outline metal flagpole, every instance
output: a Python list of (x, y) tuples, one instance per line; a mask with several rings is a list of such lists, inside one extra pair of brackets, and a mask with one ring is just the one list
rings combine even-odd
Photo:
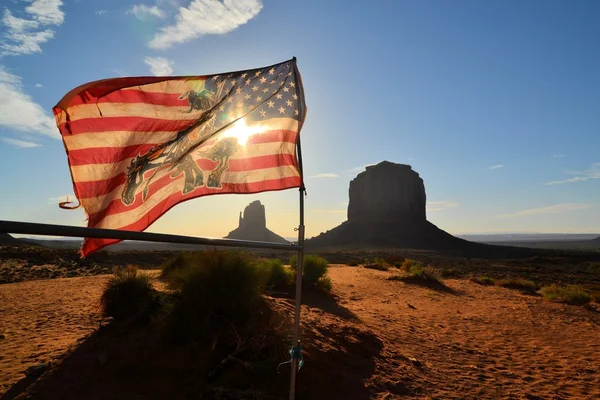
[(289, 400), (294, 400), (296, 392), (296, 380), (301, 353), (300, 338), (300, 319), (302, 299), (303, 267), (305, 234), (304, 215), (304, 204), (305, 188), (303, 178), (302, 161), (301, 152), (300, 137), (298, 137), (297, 147), (300, 173), (302, 179), (302, 183), (299, 192), (299, 216), (298, 239), (298, 244), (300, 247), (298, 251), (296, 271), (295, 315), (293, 335), (293, 343), (291, 365), (290, 392)]

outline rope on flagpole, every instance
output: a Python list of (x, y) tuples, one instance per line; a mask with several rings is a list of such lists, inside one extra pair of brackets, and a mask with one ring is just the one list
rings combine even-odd
[(297, 370), (299, 371), (303, 365), (305, 363), (304, 362), (302, 354), (302, 347), (299, 342), (298, 342), (297, 346), (289, 350), (289, 353), (291, 357), (290, 360), (280, 363), (277, 368), (277, 373), (279, 373), (279, 370), (281, 366), (287, 364), (292, 363), (295, 361), (293, 360), (298, 360), (298, 366)]

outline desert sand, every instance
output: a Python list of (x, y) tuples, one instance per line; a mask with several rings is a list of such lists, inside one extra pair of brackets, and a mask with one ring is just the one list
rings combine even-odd
[[(542, 298), (499, 287), (481, 286), (467, 280), (445, 280), (446, 287), (433, 289), (386, 279), (394, 273), (333, 264), (328, 273), (333, 281), (334, 299), (307, 292), (303, 309), (305, 364), (299, 375), (299, 398), (390, 399), (401, 398), (454, 399), (600, 399), (600, 314), (597, 310), (547, 302)], [(7, 398), (27, 398), (62, 398), (60, 381), (24, 391), (32, 380), (23, 379), (26, 368), (44, 363), (58, 364), (59, 360), (74, 349), (102, 323), (98, 308), (98, 301), (106, 275), (34, 281), (0, 285), (0, 333), (4, 338), (0, 340), (0, 392)], [(63, 398), (120, 398), (99, 392), (105, 383), (70, 382), (76, 395)], [(292, 310), (292, 299), (275, 299), (286, 310)]]

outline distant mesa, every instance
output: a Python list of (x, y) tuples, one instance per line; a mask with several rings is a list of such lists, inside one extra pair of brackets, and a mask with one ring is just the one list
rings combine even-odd
[(238, 228), (230, 232), (225, 238), (232, 239), (270, 242), (283, 243), (289, 243), (287, 240), (271, 231), (266, 226), (266, 219), (265, 208), (258, 199), (248, 205), (243, 212), (240, 212)]
[(0, 245), (24, 245), (28, 244), (27, 242), (17, 239), (6, 233), (0, 233)]
[(376, 165), (369, 166), (350, 182), (349, 191), (348, 220), (340, 225), (307, 241), (308, 248), (352, 247), (386, 248), (439, 249), (459, 247), (470, 242), (454, 237), (426, 220), (426, 196), (424, 182), (417, 172), (409, 165), (393, 163), (388, 161), (384, 161)]

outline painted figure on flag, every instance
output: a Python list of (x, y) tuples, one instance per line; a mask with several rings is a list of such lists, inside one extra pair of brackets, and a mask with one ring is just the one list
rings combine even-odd
[[(206, 76), (117, 78), (88, 83), (69, 92), (53, 109), (66, 149), (76, 197), (87, 213), (89, 227), (142, 231), (177, 203), (201, 196), (224, 193), (254, 193), (300, 187), (302, 183), (296, 151), (296, 145), (306, 112), (303, 90), (296, 63), (294, 59), (268, 67)], [(111, 239), (85, 239), (82, 251), (83, 256), (118, 241)]]
[[(156, 172), (152, 174), (149, 178), (145, 178), (146, 172), (165, 167), (172, 171), (171, 178), (175, 178), (183, 173), (185, 182), (181, 194), (187, 194), (204, 185), (204, 173), (198, 166), (190, 153), (205, 139), (210, 136), (214, 127), (216, 114), (212, 112), (207, 113), (214, 105), (215, 93), (204, 89), (199, 93), (191, 90), (179, 96), (180, 100), (187, 99), (191, 108), (183, 113), (190, 113), (195, 110), (205, 113), (197, 122), (188, 128), (178, 132), (176, 137), (172, 140), (152, 148), (146, 154), (136, 156), (132, 161), (126, 173), (126, 179), (121, 198), (122, 202), (127, 205), (131, 205), (134, 201), (137, 189), (143, 185), (142, 202), (146, 199), (148, 192), (148, 186)], [(239, 148), (236, 138), (225, 138), (220, 140), (208, 151), (200, 154), (218, 163), (214, 171), (210, 174), (207, 186), (214, 188), (221, 188), (220, 177), (227, 168), (229, 157)], [(222, 84), (218, 90), (222, 90)]]

